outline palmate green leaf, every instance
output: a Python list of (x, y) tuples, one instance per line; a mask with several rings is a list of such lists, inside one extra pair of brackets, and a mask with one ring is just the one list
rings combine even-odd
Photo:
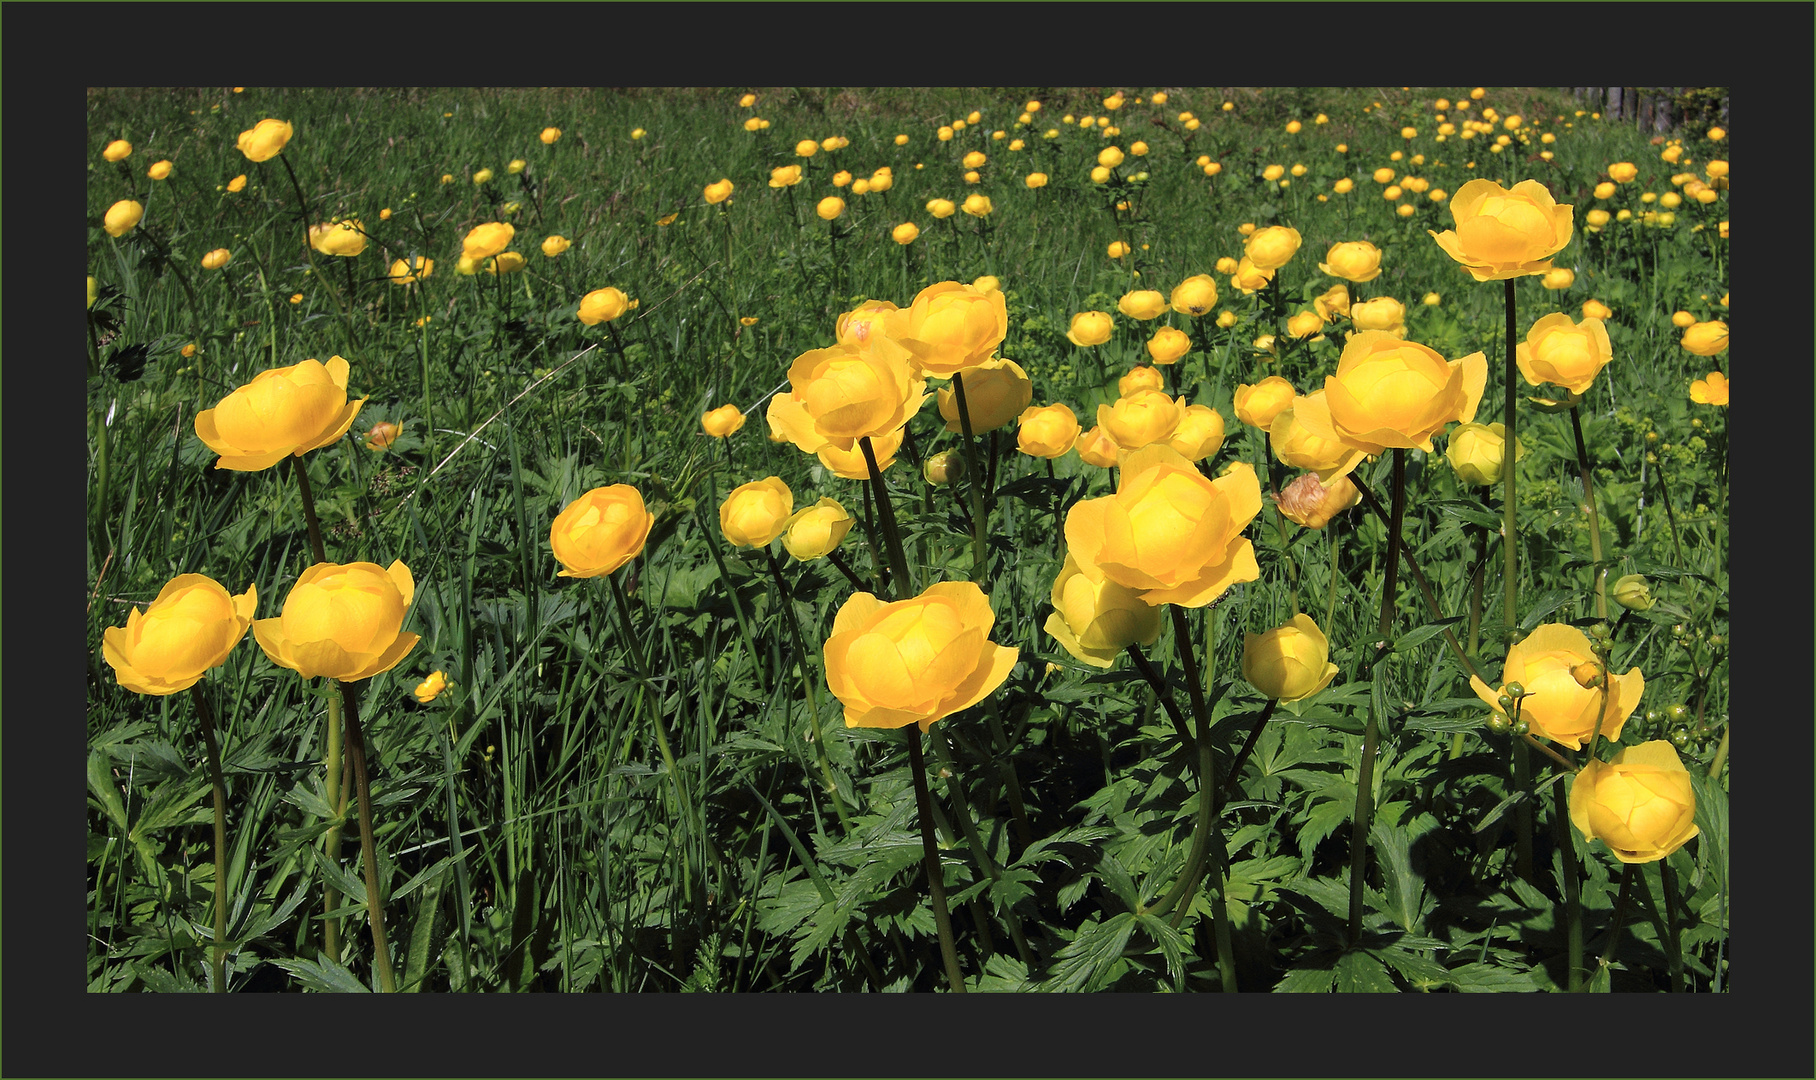
[(1484, 963), (1470, 963), (1444, 971), (1443, 980), (1463, 993), (1512, 992), (1532, 992), (1545, 988), (1533, 979), (1533, 972)]
[(1385, 913), (1409, 933), (1420, 933), (1423, 927), (1423, 917), (1433, 904), (1425, 894), (1425, 876), (1414, 869), (1412, 849), (1419, 839), (1437, 828), (1437, 820), (1428, 814), (1420, 814), (1400, 827), (1390, 827), (1381, 822), (1374, 822), (1369, 834), (1385, 887)]
[(1112, 982), (1123, 965), (1122, 957), (1129, 937), (1137, 925), (1137, 916), (1131, 911), (1125, 911), (1106, 920), (1087, 922), (1070, 941), (1053, 955), (1055, 963), (1050, 967), (1047, 979), (1035, 988), (1044, 992), (1096, 991)]
[(301, 982), (305, 990), (332, 993), (369, 993), (372, 989), (363, 983), (346, 968), (323, 953), (317, 961), (302, 959), (274, 958), (270, 962), (286, 971)]
[(1399, 990), (1385, 966), (1372, 952), (1361, 950), (1352, 950), (1344, 953), (1338, 958), (1333, 971), (1333, 989), (1339, 993), (1390, 993)]
[(199, 781), (195, 783), (173, 779), (160, 784), (142, 810), (130, 834), (135, 843), (156, 830), (193, 821), (212, 820), (211, 811), (205, 808), (192, 816), (188, 811), (212, 789)]
[(97, 748), (89, 754), (87, 762), (87, 783), (90, 792), (100, 804), (107, 818), (124, 838), (129, 831), (125, 807), (120, 792), (115, 788), (106, 754)]

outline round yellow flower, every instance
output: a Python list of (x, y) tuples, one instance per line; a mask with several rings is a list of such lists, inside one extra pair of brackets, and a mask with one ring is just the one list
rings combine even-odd
[(923, 288), (909, 307), (888, 317), (889, 335), (911, 353), (923, 374), (945, 376), (983, 364), (1003, 342), (1008, 330), (1006, 299), (999, 290), (986, 290), (949, 280)]
[(907, 245), (913, 243), (920, 234), (919, 227), (912, 222), (904, 222), (894, 228), (891, 232), (892, 239), (900, 245)]
[(708, 204), (717, 204), (722, 203), (730, 197), (734, 189), (734, 184), (726, 177), (716, 182), (706, 185), (703, 192), (705, 200)]
[(362, 253), (368, 245), (362, 222), (350, 220), (340, 221), (311, 226), (309, 232), (311, 246), (317, 251), (327, 255), (343, 257), (353, 257)]
[(1371, 243), (1364, 241), (1339, 242), (1330, 248), (1325, 262), (1319, 264), (1320, 271), (1330, 276), (1343, 278), (1356, 284), (1371, 281), (1380, 275), (1381, 252)]
[(1695, 792), (1688, 773), (1671, 742), (1656, 740), (1619, 749), (1607, 763), (1592, 759), (1572, 780), (1568, 800), (1571, 822), (1587, 840), (1602, 840), (1620, 862), (1632, 864), (1662, 860), (1701, 832), (1695, 822)]
[(564, 254), (571, 246), (571, 242), (558, 234), (548, 236), (542, 243), (540, 249), (545, 257), (554, 258)]
[(830, 196), (821, 200), (816, 207), (816, 214), (824, 220), (831, 221), (839, 217), (845, 211), (845, 204), (842, 199)]
[(764, 548), (782, 534), (793, 511), (793, 495), (788, 486), (777, 477), (771, 476), (764, 479), (744, 484), (730, 492), (720, 507), (719, 518), (723, 534), (734, 547)]
[(1723, 320), (1713, 320), (1706, 322), (1696, 322), (1686, 329), (1680, 341), (1682, 347), (1695, 355), (1707, 357), (1718, 355), (1729, 348), (1729, 327)]
[(515, 231), (514, 226), (508, 223), (494, 222), (479, 225), (470, 230), (463, 240), (462, 254), (464, 258), (479, 261), (496, 255), (506, 249), (512, 241)]
[(311, 358), (293, 366), (264, 371), (194, 418), (195, 431), (204, 444), (221, 457), (214, 468), (235, 471), (260, 471), (284, 460), (333, 443), (345, 434), (367, 398), (348, 403), (346, 392), (350, 371), (349, 362), (335, 355), (325, 364)]
[(1119, 398), (1114, 404), (1099, 404), (1096, 418), (1098, 423), (1124, 450), (1136, 450), (1154, 443), (1166, 443), (1179, 425), (1184, 406), (1159, 390), (1144, 389)]
[(243, 595), (231, 596), (220, 584), (200, 574), (182, 574), (167, 582), (148, 608), (130, 608), (125, 627), (107, 627), (103, 633), (103, 654), (123, 689), (159, 697), (179, 692), (197, 683), (207, 671), (222, 664), (247, 631), (256, 607), (256, 590), (251, 584)]
[(265, 162), (278, 155), (294, 135), (294, 128), (289, 122), (269, 118), (260, 121), (252, 128), (239, 133), (237, 147), (245, 157), (254, 162)]
[(558, 577), (590, 578), (610, 574), (642, 552), (654, 522), (654, 516), (648, 512), (640, 492), (630, 485), (619, 484), (592, 489), (566, 506), (551, 524), (550, 543), (554, 556), (563, 567)]
[(784, 547), (794, 559), (808, 561), (826, 556), (840, 546), (855, 521), (839, 502), (830, 498), (821, 498), (816, 504), (793, 513), (785, 523), (781, 539)]
[(133, 229), (142, 219), (144, 212), (142, 204), (133, 200), (122, 200), (115, 203), (106, 211), (103, 221), (103, 228), (110, 236), (119, 237)]
[(209, 252), (202, 257), (201, 264), (205, 269), (220, 269), (226, 266), (231, 258), (231, 252), (225, 248), (219, 248)]
[[(1013, 422), (1031, 404), (1033, 388), (1032, 382), (1020, 365), (1007, 359), (988, 361), (954, 374), (954, 379), (962, 379), (973, 433), (991, 431)], [(960, 433), (963, 429), (958, 409), (956, 387), (947, 387), (938, 390), (938, 407), (948, 432)]]
[(1205, 315), (1217, 304), (1218, 294), (1215, 282), (1209, 275), (1199, 274), (1186, 279), (1173, 289), (1170, 296), (1170, 304), (1174, 311), (1195, 317)]
[(1189, 352), (1191, 347), (1191, 338), (1185, 333), (1173, 327), (1161, 327), (1147, 343), (1147, 351), (1155, 364), (1164, 365), (1175, 363)]
[(1064, 525), (1068, 550), (1082, 574), (1094, 583), (1107, 578), (1135, 591), (1145, 603), (1202, 607), (1239, 582), (1259, 579), (1252, 543), (1241, 535), (1262, 508), (1259, 484), (1252, 466), (1236, 462), (1217, 480), (1209, 480), (1188, 460), (1166, 445), (1153, 445), (1130, 452), (1123, 458), (1118, 490), (1114, 495), (1079, 502), (1069, 511)]
[(1550, 258), (1568, 244), (1573, 232), (1572, 207), (1556, 204), (1549, 191), (1537, 181), (1525, 180), (1507, 189), (1491, 180), (1477, 178), (1466, 183), (1449, 202), (1456, 228), (1441, 234), (1428, 230), (1441, 248), (1467, 270), (1479, 282), (1546, 273), (1551, 267)]
[(1127, 293), (1119, 300), (1118, 307), (1121, 312), (1133, 318), (1144, 321), (1154, 320), (1167, 310), (1167, 298), (1156, 290), (1138, 290)]
[(1150, 645), (1157, 640), (1163, 620), (1161, 608), (1144, 602), (1134, 591), (1104, 576), (1095, 581), (1083, 574), (1070, 553), (1053, 584), (1049, 598), (1054, 609), (1044, 624), (1044, 630), (1077, 659), (1099, 668), (1108, 669), (1119, 654), (1133, 644)]
[(1295, 397), (1294, 389), (1289, 381), (1279, 376), (1269, 376), (1256, 385), (1240, 384), (1234, 392), (1234, 412), (1240, 422), (1265, 430), (1269, 429), (1280, 413), (1291, 408)]
[(972, 194), (965, 199), (962, 208), (967, 215), (981, 218), (990, 215), (993, 211), (993, 206), (991, 201), (988, 197), (981, 194)]
[(1601, 734), (1618, 742), (1622, 727), (1639, 702), (1644, 689), (1644, 678), (1637, 667), (1620, 676), (1606, 671), (1604, 686), (1585, 686), (1575, 673), (1582, 665), (1596, 661), (1588, 638), (1580, 629), (1564, 624), (1544, 624), (1510, 648), (1502, 670), (1503, 688), (1492, 689), (1476, 675), (1469, 680), (1473, 691), (1496, 712), (1513, 719), (1513, 714), (1498, 701), (1507, 684), (1519, 683), (1526, 693), (1515, 705), (1518, 718), (1527, 721), (1532, 734), (1579, 750), (1599, 726)]
[(1586, 317), (1579, 325), (1564, 313), (1555, 313), (1538, 319), (1516, 351), (1516, 361), (1526, 382), (1535, 386), (1548, 383), (1564, 387), (1577, 395), (1585, 392), (1593, 382), (1597, 373), (1612, 360), (1611, 344), (1603, 319)]
[[(1166, 444), (1190, 461), (1197, 462), (1214, 455), (1222, 446), (1226, 432), (1226, 426), (1221, 414), (1208, 405), (1196, 403), (1182, 406), (1177, 426), (1166, 440)], [(1184, 397), (1175, 400), (1176, 405), (1183, 404)]]
[(1244, 679), (1267, 697), (1285, 701), (1302, 700), (1324, 689), (1338, 675), (1338, 668), (1328, 661), (1328, 639), (1311, 616), (1299, 614), (1286, 624), (1261, 634), (1245, 633), (1241, 667)]
[(898, 431), (923, 406), (925, 379), (914, 371), (910, 354), (888, 334), (871, 333), (861, 342), (843, 342), (830, 348), (807, 351), (795, 359), (789, 370), (789, 389), (771, 397), (766, 416), (772, 430), (779, 430), (803, 452), (817, 453), (827, 445), (850, 452), (859, 438), (884, 436)]
[(842, 704), (847, 727), (899, 728), (916, 723), (925, 732), (934, 723), (978, 703), (1003, 684), (1019, 657), (1019, 649), (999, 646), (988, 639), (995, 622), (988, 598), (975, 583), (942, 581), (909, 600), (885, 603), (869, 593), (854, 593), (839, 609), (822, 653), (828, 686)]
[(746, 422), (746, 414), (734, 404), (729, 403), (703, 413), (701, 421), (703, 431), (711, 437), (723, 439), (740, 430)]
[(1076, 444), (1080, 434), (1080, 425), (1073, 410), (1063, 402), (1042, 407), (1029, 407), (1020, 414), (1017, 435), (1017, 445), (1020, 452), (1041, 458), (1052, 459), (1062, 456)]
[(1297, 230), (1283, 226), (1271, 226), (1252, 233), (1246, 243), (1245, 254), (1247, 260), (1259, 271), (1273, 271), (1285, 265), (1293, 256), (1300, 246), (1301, 238)]
[[(1450, 362), (1428, 347), (1376, 331), (1361, 331), (1349, 337), (1334, 375), (1326, 377), (1325, 394), (1332, 433), (1343, 442), (1374, 456), (1389, 448), (1417, 448), (1431, 453), (1433, 436), (1450, 422), (1472, 423), (1487, 380), (1487, 358), (1480, 351)], [(1301, 422), (1316, 423), (1316, 418), (1301, 416)]]
[(589, 326), (612, 321), (624, 315), (629, 309), (629, 301), (623, 292), (614, 287), (606, 287), (589, 292), (583, 298), (576, 313), (579, 320)]
[(252, 632), (271, 662), (307, 677), (325, 677), (347, 682), (364, 680), (392, 669), (419, 642), (418, 635), (400, 630), (414, 593), (414, 579), (401, 559), (384, 568), (366, 561), (347, 564), (318, 563), (305, 570), (286, 598), (279, 617), (252, 621)]
[(561, 129), (554, 127), (546, 127), (539, 135), (540, 141), (546, 145), (552, 145), (559, 140), (562, 134)]
[(1099, 311), (1088, 311), (1073, 314), (1066, 337), (1073, 343), (1080, 346), (1093, 346), (1103, 344), (1110, 339), (1114, 324), (1111, 316), (1107, 313)]
[[(1467, 484), (1485, 486), (1498, 484), (1503, 476), (1505, 453), (1505, 425), (1496, 421), (1490, 424), (1464, 423), (1451, 430), (1446, 456), (1460, 481)], [(1527, 451), (1516, 435), (1514, 460), (1518, 461), (1526, 456)]]

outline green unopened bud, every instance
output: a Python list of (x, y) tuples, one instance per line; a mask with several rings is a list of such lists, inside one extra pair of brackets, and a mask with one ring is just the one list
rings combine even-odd
[(1674, 724), (1681, 724), (1690, 718), (1690, 711), (1686, 705), (1680, 702), (1667, 705), (1664, 710), (1665, 717)]
[(934, 486), (945, 486), (965, 476), (965, 462), (962, 455), (954, 451), (946, 451), (930, 456), (924, 463), (923, 472), (925, 479)]
[(1527, 692), (1522, 683), (1516, 682), (1508, 682), (1503, 688), (1504, 694), (1516, 699), (1526, 696)]
[(1520, 736), (1527, 735), (1530, 729), (1529, 722), (1523, 718), (1514, 722), (1512, 726), (1513, 735)]
[(1497, 734), (1507, 734), (1511, 728), (1511, 723), (1507, 716), (1500, 713), (1495, 713), (1488, 716), (1487, 723), (1488, 728)]

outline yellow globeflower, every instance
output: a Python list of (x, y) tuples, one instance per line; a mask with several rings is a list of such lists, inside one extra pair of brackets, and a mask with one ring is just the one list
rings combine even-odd
[(400, 630), (414, 593), (415, 583), (407, 566), (399, 559), (385, 569), (369, 561), (346, 564), (318, 563), (305, 570), (287, 596), (279, 617), (253, 621), (251, 630), (271, 662), (307, 677), (325, 677), (347, 682), (367, 679), (391, 669), (420, 641), (418, 635)]
[(209, 669), (220, 666), (248, 630), (256, 605), (256, 589), (250, 585), (244, 594), (233, 596), (214, 580), (199, 574), (182, 574), (168, 581), (148, 607), (129, 609), (125, 627), (107, 627), (103, 633), (103, 655), (123, 688), (136, 693), (157, 696), (171, 695), (195, 685)]
[(1606, 763), (1593, 759), (1572, 779), (1568, 800), (1571, 821), (1586, 840), (1602, 840), (1619, 861), (1630, 864), (1662, 860), (1701, 832), (1695, 822), (1695, 792), (1688, 773), (1672, 744), (1664, 739), (1620, 748)]
[(1300, 614), (1284, 625), (1260, 634), (1245, 633), (1241, 667), (1244, 679), (1269, 698), (1291, 701), (1307, 698), (1327, 687), (1338, 673), (1338, 668), (1328, 661), (1328, 639), (1311, 616)]
[(988, 598), (974, 582), (941, 582), (910, 599), (887, 604), (868, 593), (855, 593), (840, 607), (822, 653), (828, 686), (843, 706), (847, 727), (899, 728), (915, 723), (925, 732), (933, 723), (977, 704), (1003, 684), (1019, 657), (1019, 649), (1000, 646), (988, 639), (995, 621)]

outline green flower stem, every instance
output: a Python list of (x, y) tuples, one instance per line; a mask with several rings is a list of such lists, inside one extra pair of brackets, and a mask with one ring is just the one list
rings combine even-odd
[(1598, 969), (1608, 969), (1615, 954), (1631, 897), (1632, 884), (1639, 864), (1625, 863), (1605, 947), (1599, 960)]
[[(1410, 545), (1398, 544), (1401, 561), (1419, 589), (1433, 618), (1440, 619), (1444, 617), (1434, 589), (1418, 565)], [(1487, 678), (1472, 653), (1465, 650), (1450, 627), (1444, 627), (1442, 635), (1463, 668), (1486, 682)], [(1390, 512), (1382, 507), (1378, 499), (1366, 485), (1352, 476), (1351, 480), (1372, 512), (1386, 525), (1392, 527), (1393, 523)]]
[(316, 563), (325, 563), (327, 560), (320, 527), (314, 506), (312, 487), (308, 477), (306, 464), (303, 455), (293, 455), (290, 459), (298, 485), (312, 554)]
[(802, 683), (807, 702), (812, 738), (826, 792), (830, 797), (842, 831), (849, 834), (851, 830), (845, 807), (837, 788), (827, 754), (818, 716), (815, 682), (809, 664), (809, 658), (790, 591), (783, 576), (781, 564), (771, 546), (765, 546), (763, 550), (776, 586), (797, 653)]
[(615, 573), (606, 575), (613, 595), (620, 619), (626, 650), (630, 655), (654, 706), (651, 715), (659, 751), (675, 791), (681, 814), (700, 836), (705, 837), (703, 823), (696, 818), (696, 808), (689, 797), (682, 774), (673, 755), (660, 714), (660, 698), (656, 695), (648, 661), (637, 644), (638, 640), (630, 615), (629, 602)]
[(351, 315), (339, 291), (330, 284), (322, 274), (314, 259), (314, 246), (311, 241), (308, 203), (289, 159), (280, 155), (279, 159), (289, 178), (299, 203), (299, 215), (304, 243), (304, 252), (311, 269), (311, 279), (324, 285), (342, 318), (347, 330), (350, 352), (354, 339), (354, 333)]
[[(1516, 807), (1515, 821), (1516, 837), (1515, 872), (1521, 878), (1529, 882), (1534, 880), (1532, 837), (1533, 819), (1530, 800), (1522, 800)], [(1527, 740), (1516, 738), (1511, 745), (1515, 791), (1529, 792), (1532, 782)]]
[[(1503, 468), (1503, 508), (1504, 598), (1503, 624), (1507, 633), (1507, 647), (1511, 648), (1518, 623), (1517, 610), (1517, 567), (1518, 538), (1516, 487), (1517, 468)], [(1517, 330), (1515, 278), (1507, 278), (1505, 282), (1505, 347), (1503, 440), (1505, 447), (1517, 446), (1516, 432)]]
[(1002, 755), (1001, 766), (1010, 805), (1012, 822), (1016, 830), (1018, 839), (1024, 849), (1034, 842), (1019, 781), (1011, 754), (1012, 746), (1002, 723), (994, 697), (985, 702), (986, 714), (989, 728), (998, 751)]
[[(1372, 694), (1358, 769), (1356, 802), (1352, 822), (1349, 919), (1348, 931), (1351, 944), (1360, 940), (1363, 926), (1368, 835), (1374, 808), (1373, 797), (1374, 766), (1379, 743), (1379, 715), (1374, 703), (1381, 695)], [(1384, 641), (1392, 638), (1405, 501), (1405, 449), (1393, 448), (1391, 508), (1387, 531), (1387, 553), (1378, 630), (1379, 637)], [(1372, 666), (1372, 678), (1378, 681), (1388, 676), (1387, 655), (1377, 656)]]
[(226, 932), (228, 895), (227, 876), (227, 844), (225, 823), (226, 795), (218, 745), (214, 731), (215, 721), (201, 685), (197, 683), (190, 688), (200, 716), (207, 752), (214, 807), (214, 910), (212, 971), (214, 993), (226, 993)]
[[(1001, 880), (1001, 871), (992, 857), (973, 820), (955, 758), (945, 738), (929, 729), (929, 741), (939, 762), (949, 773), (946, 787), (967, 844), (976, 856), (981, 867), (993, 882)], [(1012, 940), (1018, 955), (1024, 964), (1033, 965), (1035, 960), (1029, 948), (1018, 916), (1010, 909), (1002, 909), (1001, 914), (1009, 928)], [(978, 925), (987, 942), (987, 920), (979, 916)], [(974, 916), (979, 915), (979, 910), (974, 908)]]
[(395, 992), (395, 982), (387, 940), (377, 869), (377, 857), (365, 746), (357, 708), (357, 686), (343, 680), (339, 685), (346, 711), (348, 752), (351, 758), (357, 799), (368, 918), (374, 949), (374, 963), (381, 992)]
[[(711, 532), (701, 509), (696, 504), (696, 520), (729, 598), (749, 656), (752, 668), (760, 686), (767, 690), (779, 684), (779, 676), (771, 677), (764, 662), (764, 652), (759, 644), (759, 640), (730, 576), (718, 542)], [(642, 655), (633, 653), (635, 661), (642, 664)], [(708, 481), (709, 486), (713, 483), (709, 472)], [(614, 579), (614, 590), (618, 585)], [(713, 499), (717, 498), (715, 489)]]
[(1603, 619), (1608, 617), (1606, 586), (1607, 567), (1602, 565), (1602, 542), (1596, 498), (1588, 455), (1580, 421), (1578, 406), (1572, 406), (1569, 410), (1583, 492), (1584, 503), (1590, 527), (1590, 536), (1594, 568), (1595, 604), (1597, 617)]
[(1338, 535), (1339, 521), (1334, 518), (1325, 526), (1329, 543), (1331, 572), (1326, 611), (1326, 618), (1321, 625), (1326, 629), (1332, 626), (1337, 599), (1339, 576), (1339, 564), (1338, 560), (1339, 550)]
[(969, 577), (988, 592), (987, 553), (985, 537), (988, 525), (982, 492), (985, 476), (979, 465), (974, 444), (974, 434), (961, 372), (954, 372), (952, 380), (961, 425), (967, 473), (966, 479), (971, 508), (973, 562)]
[(1729, 751), (1731, 725), (1723, 728), (1722, 735), (1715, 753), (1707, 769), (1707, 776), (1712, 780), (1719, 778)]
[(909, 725), (905, 731), (908, 748), (911, 779), (915, 793), (919, 826), (923, 843), (924, 863), (940, 946), (950, 990), (955, 993), (965, 993), (966, 989), (956, 953), (937, 845), (934, 838), (932, 820), (932, 808), (925, 775), (925, 763), (920, 743), (921, 735), (917, 725)]
[(834, 567), (839, 570), (856, 589), (861, 592), (877, 592), (877, 587), (863, 581), (841, 555), (836, 550), (828, 553), (827, 557)]
[(877, 578), (877, 587), (861, 586), (861, 591), (870, 591), (879, 596), (890, 596), (890, 579), (888, 561), (883, 549), (879, 544), (875, 522), (874, 500), (873, 495), (874, 485), (871, 480), (861, 481), (862, 512), (858, 519), (871, 555), (872, 568)]
[(433, 417), (433, 397), (430, 372), (429, 327), (430, 323), (425, 285), (419, 278), (413, 285), (418, 298), (420, 315), (423, 321), (419, 328), (421, 382), (424, 422), (423, 440), (425, 465), (433, 467), (435, 460), (435, 431)]
[(1285, 518), (1276, 505), (1270, 505), (1272, 511), (1269, 515), (1274, 522), (1281, 546), (1281, 558), (1287, 570), (1290, 609), (1294, 618), (1301, 613), (1298, 588), (1299, 574), (1296, 562), (1290, 550), (1288, 537), (1285, 527)]
[[(328, 701), (324, 762), (327, 804), (336, 812), (324, 837), (324, 855), (331, 864), (338, 863), (345, 812), (343, 770), (351, 764), (343, 761), (341, 700), (331, 696)], [(298, 484), (312, 554), (317, 564), (327, 562), (304, 456), (297, 455), (290, 459)], [(324, 910), (323, 951), (339, 962), (339, 919), (331, 914), (340, 907), (340, 892), (333, 884), (326, 884), (324, 891)]]
[(1278, 700), (1270, 698), (1256, 717), (1250, 732), (1244, 743), (1231, 763), (1230, 768), (1223, 785), (1222, 797), (1225, 802), (1232, 797), (1237, 789), (1241, 770), (1252, 752), (1266, 724), (1278, 704)]
[(1139, 644), (1131, 643), (1125, 648), (1138, 670), (1150, 685), (1173, 724), (1183, 743), (1189, 744), (1193, 741), (1189, 728), (1163, 678), (1141, 651)]
[(1568, 814), (1564, 783), (1553, 783), (1553, 837), (1561, 861), (1567, 932), (1568, 991), (1576, 993), (1584, 991), (1584, 948), (1579, 870)]
[(875, 495), (877, 515), (882, 531), (892, 573), (895, 578), (892, 591), (898, 599), (913, 596), (917, 592), (906, 560), (892, 507), (869, 435), (858, 438), (871, 478), (871, 487)]
[(1660, 872), (1664, 901), (1664, 916), (1670, 946), (1667, 952), (1668, 968), (1673, 991), (1685, 991), (1689, 989), (1683, 966), (1679, 918), (1678, 913), (1682, 906), (1677, 887), (1675, 873), (1667, 860), (1660, 860)]
[[(1189, 699), (1196, 724), (1197, 770), (1200, 793), (1194, 845), (1198, 857), (1188, 874), (1181, 879), (1187, 890), (1196, 889), (1207, 848), (1215, 857), (1216, 886), (1211, 902), (1217, 958), (1224, 993), (1237, 992), (1233, 954), (1227, 911), (1227, 885), (1228, 853), (1218, 820), (1220, 809), (1215, 763), (1210, 739), (1212, 719), (1193, 653), (1189, 622), (1185, 610), (1177, 605), (1168, 605), (1175, 633), (1175, 641), (1186, 680)], [(1175, 929), (1182, 923), (1188, 904), (1176, 907), (1169, 921)], [(1206, 661), (1212, 659), (1214, 624), (1207, 624)]]

